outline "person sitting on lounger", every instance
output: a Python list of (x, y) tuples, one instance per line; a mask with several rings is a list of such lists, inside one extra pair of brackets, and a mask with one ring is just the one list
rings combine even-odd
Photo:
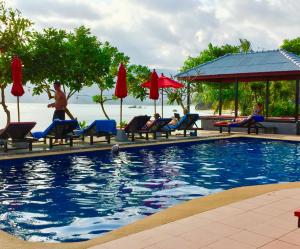
[(263, 110), (263, 106), (262, 103), (257, 103), (254, 107), (253, 111), (253, 115), (262, 115)]
[(155, 120), (157, 120), (162, 117), (160, 115), (159, 113), (155, 113), (153, 117), (154, 117), (154, 120), (149, 120), (146, 124), (147, 127), (151, 127), (151, 126)]
[(181, 118), (179, 114), (178, 113), (174, 113), (174, 117), (173, 115), (172, 120), (169, 124), (170, 125), (177, 125), (179, 121)]

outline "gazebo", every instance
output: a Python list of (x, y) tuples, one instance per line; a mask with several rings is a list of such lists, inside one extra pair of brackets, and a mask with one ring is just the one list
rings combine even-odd
[[(266, 122), (281, 123), (293, 123), (296, 130), (296, 134), (299, 134), (298, 122), (299, 118), (299, 91), (300, 69), (300, 57), (284, 50), (274, 50), (270, 51), (266, 51), (245, 53), (229, 54), (198, 66), (184, 72), (180, 73), (175, 76), (180, 80), (186, 81), (190, 83), (195, 82), (209, 82), (219, 84), (219, 115), (212, 117), (206, 117), (206, 119), (222, 119), (222, 85), (228, 83), (234, 83), (235, 95), (235, 106), (234, 113), (236, 118), (238, 115), (238, 93), (239, 83), (256, 82), (266, 82), (265, 111)], [(293, 117), (277, 118), (273, 117), (269, 117), (269, 110), (270, 82), (272, 81), (296, 81), (295, 88), (295, 113)], [(190, 102), (190, 98), (188, 95), (188, 106)]]

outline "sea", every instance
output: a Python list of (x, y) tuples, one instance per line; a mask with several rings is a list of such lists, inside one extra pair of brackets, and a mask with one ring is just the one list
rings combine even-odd
[[(22, 122), (35, 121), (37, 124), (33, 130), (34, 131), (38, 131), (43, 130), (48, 127), (52, 120), (53, 113), (54, 109), (50, 108), (47, 108), (47, 103), (20, 103), (20, 119)], [(68, 107), (72, 114), (80, 121), (84, 121), (88, 124), (96, 120), (106, 119), (99, 105), (95, 104), (69, 104)], [(141, 115), (146, 115), (153, 116), (154, 112), (154, 106), (150, 105), (139, 105), (135, 106), (129, 105), (123, 105), (123, 115), (122, 120), (127, 122), (131, 120), (134, 116)], [(117, 123), (119, 123), (120, 117), (120, 105), (113, 104), (107, 104), (105, 108), (110, 118), (116, 120)], [(174, 114), (174, 112), (183, 115), (181, 107), (176, 105), (166, 105), (163, 107), (164, 113), (164, 117), (172, 117)], [(17, 121), (17, 103), (7, 103), (8, 107), (11, 112), (11, 117), (13, 123)], [(6, 125), (6, 116), (1, 105), (0, 108), (0, 129)], [(206, 110), (196, 111), (194, 106), (191, 106), (191, 113), (197, 113), (200, 115), (207, 115), (212, 114), (212, 110)], [(157, 106), (157, 112), (161, 114), (161, 106)]]

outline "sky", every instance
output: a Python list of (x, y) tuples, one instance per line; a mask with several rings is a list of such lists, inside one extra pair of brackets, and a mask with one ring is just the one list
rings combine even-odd
[(130, 57), (132, 63), (145, 65), (162, 71), (175, 72), (182, 66), (185, 59), (189, 56), (195, 56), (211, 42), (215, 45), (230, 44), (238, 44), (238, 38), (245, 38), (251, 41), (254, 50), (262, 50), (277, 49), (284, 39), (290, 39), (300, 36), (300, 30), (299, 26), (300, 20), (300, 1), (296, 0), (8, 0), (7, 5), (19, 9), (23, 15), (34, 21), (37, 31), (49, 27), (61, 28), (71, 30), (79, 26), (84, 25), (91, 28), (93, 34), (101, 40), (106, 40)]

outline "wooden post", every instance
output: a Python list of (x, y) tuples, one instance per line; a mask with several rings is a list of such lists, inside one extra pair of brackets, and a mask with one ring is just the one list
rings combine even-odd
[(187, 89), (187, 108), (189, 114), (190, 112), (190, 82), (188, 82)]
[(295, 93), (296, 91), (295, 98), (295, 121), (298, 122), (299, 108), (299, 80), (296, 80), (296, 89)]
[(223, 83), (219, 82), (219, 116), (223, 115), (222, 114), (222, 84)]
[(268, 117), (269, 117), (269, 106), (270, 90), (270, 83), (268, 80), (266, 83), (266, 92), (265, 107), (265, 116)]
[(236, 80), (235, 83), (234, 87), (235, 99), (235, 118), (239, 117), (238, 116), (238, 80)]

